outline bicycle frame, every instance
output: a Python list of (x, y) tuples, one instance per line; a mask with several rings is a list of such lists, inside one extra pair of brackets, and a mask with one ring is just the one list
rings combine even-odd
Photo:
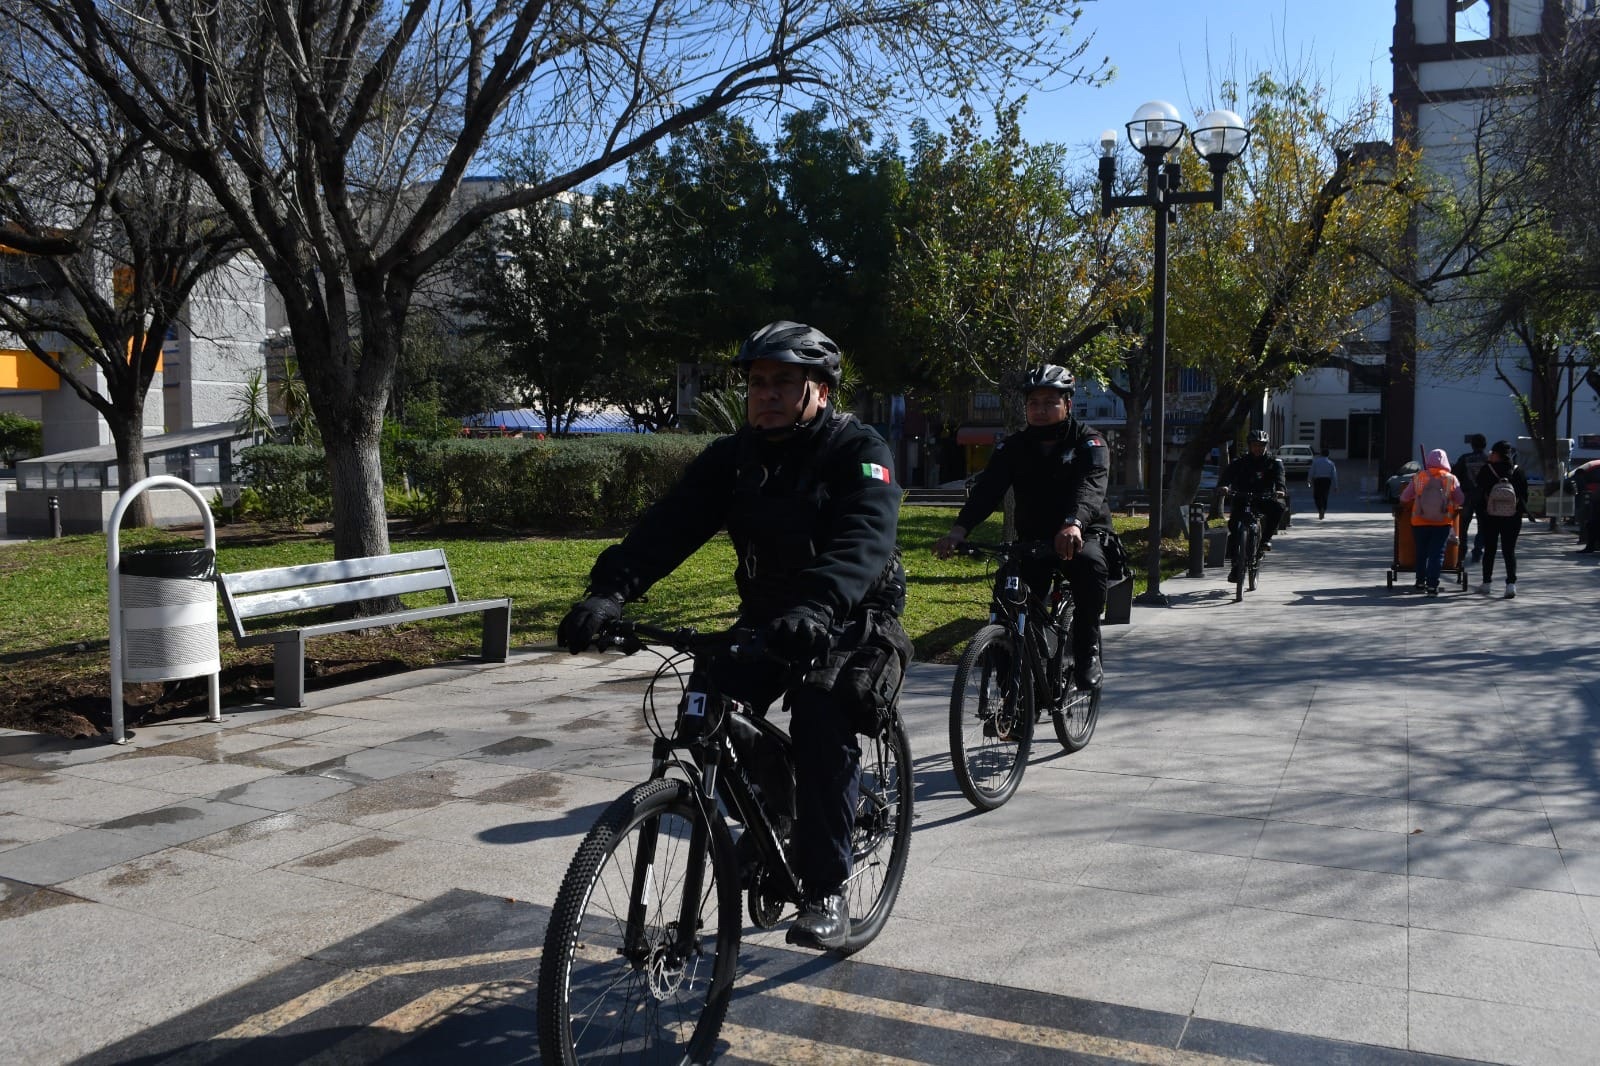
[[(788, 735), (740, 702), (724, 695), (718, 688), (709, 662), (716, 651), (738, 652), (738, 646), (721, 634), (700, 635), (690, 640), (684, 635), (634, 622), (632, 632), (677, 647), (691, 643), (694, 663), (670, 736), (658, 736), (653, 743), (651, 779), (664, 779), (676, 768), (693, 786), (707, 818), (697, 823), (690, 838), (690, 858), (675, 948), (676, 959), (686, 958), (692, 952), (699, 919), (706, 854), (710, 845), (707, 826), (712, 818), (725, 819), (724, 808), (739, 820), (755, 842), (757, 853), (778, 894), (794, 902), (800, 899), (800, 885), (770, 812), (759, 799), (727, 726), (730, 715), (743, 714), (755, 728), (778, 741), (790, 761)], [(629, 927), (625, 936), (625, 952), (633, 962), (643, 959), (642, 931), (650, 895), (657, 827), (651, 826), (641, 838), (629, 903)]]
[[(963, 545), (967, 554), (992, 556), (999, 561), (991, 594), (990, 621), (1003, 626), (1019, 642), (1033, 692), (1050, 692), (1048, 665), (1050, 657), (1043, 645), (1043, 626), (1053, 626), (1063, 647), (1070, 641), (1069, 627), (1062, 624), (1062, 618), (1070, 620), (1072, 611), (1070, 587), (1060, 572), (1053, 569), (1050, 581), (1055, 608), (1048, 607), (1022, 576), (1023, 562), (1057, 558), (1052, 546), (1014, 542), (995, 546)], [(1039, 626), (1028, 626), (1029, 613), (1038, 621)]]

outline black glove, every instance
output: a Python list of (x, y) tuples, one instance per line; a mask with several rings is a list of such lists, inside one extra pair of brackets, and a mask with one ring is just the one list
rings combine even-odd
[(623, 600), (620, 595), (613, 593), (591, 595), (571, 608), (560, 624), (557, 631), (557, 643), (574, 655), (587, 649), (606, 626), (621, 617)]
[(807, 664), (826, 655), (829, 650), (831, 618), (828, 609), (808, 604), (802, 604), (791, 608), (766, 623), (763, 634), (771, 650), (800, 664)]

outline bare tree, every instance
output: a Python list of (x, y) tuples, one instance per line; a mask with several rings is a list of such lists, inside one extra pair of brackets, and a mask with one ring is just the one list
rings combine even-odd
[[(133, 125), (200, 176), (243, 234), (281, 296), (328, 452), (338, 556), (379, 554), (388, 550), (377, 442), (408, 311), (420, 282), (489, 219), (593, 180), (666, 135), (741, 103), (774, 106), (824, 96), (851, 112), (941, 98), (1023, 77), (1076, 76), (1081, 48), (1062, 43), (1081, 10), (1068, 0), (764, 0), (738, 5), (675, 0), (624, 0), (599, 7), (570, 0), (531, 2), (308, 0), (295, 4), (221, 0), (10, 0), (37, 31), (37, 46), (70, 58), (99, 84)], [(486, 149), (535, 137), (544, 180), (495, 189), (471, 202), (459, 196), (462, 180)]]
[[(105, 419), (116, 447), (120, 485), (125, 487), (145, 477), (143, 427), (146, 398), (169, 332), (200, 285), (240, 250), (232, 229), (194, 175), (155, 149), (147, 136), (130, 126), (96, 89), (59, 57), (33, 48), (11, 23), (0, 48), (0, 246), (12, 254), (0, 285), (0, 324)], [(149, 523), (148, 498), (141, 497), (125, 516), (129, 526)]]

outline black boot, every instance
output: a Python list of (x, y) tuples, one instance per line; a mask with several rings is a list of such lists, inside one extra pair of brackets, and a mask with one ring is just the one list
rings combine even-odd
[(1086, 639), (1074, 640), (1074, 683), (1078, 689), (1091, 689), (1100, 687), (1103, 677), (1099, 651), (1100, 647), (1098, 627), (1085, 635)]
[(842, 894), (833, 894), (820, 899), (803, 901), (797, 918), (787, 933), (786, 940), (789, 944), (821, 950), (831, 950), (843, 947), (848, 939), (850, 924), (847, 902)]
[(1098, 654), (1092, 653), (1086, 656), (1077, 658), (1075, 662), (1075, 683), (1078, 688), (1086, 690), (1099, 688), (1103, 680), (1103, 671)]

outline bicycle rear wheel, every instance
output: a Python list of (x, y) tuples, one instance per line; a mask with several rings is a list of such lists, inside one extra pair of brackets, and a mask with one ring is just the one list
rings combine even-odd
[(981, 628), (972, 638), (958, 666), (953, 684), (949, 723), (951, 757), (958, 785), (968, 801), (981, 810), (993, 810), (1004, 804), (1019, 786), (1031, 748), (1034, 720), (1016, 643), (1004, 627), (992, 624)]
[(717, 1038), (730, 1000), (741, 928), (739, 874), (729, 831), (721, 819), (709, 818), (690, 785), (677, 780), (654, 780), (637, 786), (609, 805), (584, 839), (564, 879), (547, 928), (538, 984), (538, 1025), (542, 1061), (570, 1065), (620, 1061), (706, 1061)]
[(1075, 686), (1069, 689), (1062, 705), (1053, 712), (1052, 716), (1056, 737), (1068, 754), (1079, 751), (1089, 743), (1096, 727), (1100, 710), (1101, 688), (1080, 689)]
[(894, 905), (908, 862), (912, 827), (914, 786), (909, 740), (897, 711), (876, 738), (862, 738), (861, 778), (855, 825), (852, 835), (852, 873), (844, 889), (852, 919), (850, 935), (838, 954), (848, 955), (863, 948), (878, 935)]

